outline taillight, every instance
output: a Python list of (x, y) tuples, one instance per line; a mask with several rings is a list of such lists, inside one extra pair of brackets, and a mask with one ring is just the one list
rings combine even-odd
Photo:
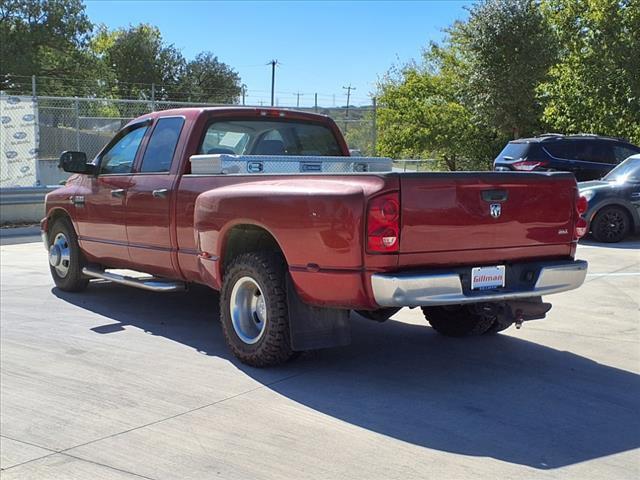
[(586, 235), (588, 226), (587, 222), (584, 218), (580, 217), (576, 222), (575, 231), (576, 236), (578, 239)]
[(274, 109), (268, 109), (264, 110), (261, 110), (260, 113), (261, 116), (278, 117), (285, 117), (286, 115), (287, 114), (283, 111)]
[(576, 202), (576, 210), (578, 214), (578, 215), (582, 215), (587, 212), (588, 206), (588, 202), (587, 198), (583, 196), (579, 196)]
[(545, 167), (547, 164), (547, 162), (541, 161), (519, 161), (512, 164), (512, 166), (515, 170), (524, 171), (531, 171), (539, 167)]
[(588, 200), (583, 196), (578, 196), (576, 203), (576, 211), (578, 215), (578, 218), (575, 225), (575, 235), (577, 239), (579, 239), (584, 236), (588, 233), (588, 225), (586, 220), (581, 216), (587, 211), (588, 207)]
[(368, 205), (367, 216), (367, 251), (371, 253), (391, 253), (398, 252), (399, 248), (400, 203), (398, 191), (381, 195), (370, 200)]

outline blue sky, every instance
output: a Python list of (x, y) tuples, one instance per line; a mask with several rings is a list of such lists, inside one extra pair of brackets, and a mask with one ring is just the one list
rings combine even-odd
[(273, 58), (282, 63), (276, 73), (276, 98), (280, 105), (295, 106), (297, 92), (301, 92), (300, 106), (312, 106), (315, 92), (319, 97), (319, 105), (328, 106), (346, 104), (346, 91), (342, 87), (350, 84), (356, 88), (352, 95), (352, 104), (370, 104), (369, 95), (374, 91), (376, 79), (393, 65), (419, 58), (422, 50), (431, 40), (438, 41), (443, 38), (443, 30), (455, 20), (467, 18), (465, 7), (470, 1), (395, 1), (316, 2), (312, 1), (262, 2), (163, 1), (151, 0), (144, 1), (86, 0), (86, 10), (92, 22), (116, 28), (144, 22), (159, 26), (165, 41), (178, 47), (187, 59), (191, 59), (202, 50), (213, 51), (220, 60), (232, 66), (240, 75), (248, 91), (247, 103), (258, 104), (261, 100), (268, 104), (270, 96), (270, 66), (264, 65)]

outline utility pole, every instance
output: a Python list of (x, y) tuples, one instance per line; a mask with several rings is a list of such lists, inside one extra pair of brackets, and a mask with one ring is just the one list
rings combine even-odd
[(274, 106), (275, 81), (275, 73), (276, 65), (278, 65), (278, 59), (274, 59), (267, 63), (268, 66), (270, 64), (272, 68), (272, 72), (271, 91), (271, 106)]
[(314, 109), (317, 114), (318, 108), (318, 95), (319, 94), (315, 93), (314, 98)]
[(350, 99), (350, 95), (352, 90), (356, 90), (356, 88), (351, 86), (351, 84), (350, 83), (348, 87), (343, 86), (342, 88), (346, 90), (347, 90), (347, 100), (345, 118), (345, 133), (347, 132), (349, 115)]
[(300, 104), (300, 96), (302, 96), (305, 94), (299, 92), (293, 94), (296, 95), (297, 99), (296, 104), (296, 108), (299, 108)]

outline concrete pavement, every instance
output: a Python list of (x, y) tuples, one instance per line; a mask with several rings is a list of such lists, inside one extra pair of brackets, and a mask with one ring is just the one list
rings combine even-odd
[(526, 323), (522, 329), (487, 338), (447, 339), (428, 328), (419, 310), (404, 309), (384, 325), (353, 318), (353, 346), (312, 352), (281, 368), (260, 371), (240, 364), (227, 353), (217, 320), (217, 295), (201, 287), (186, 293), (161, 295), (96, 281), (82, 294), (68, 294), (53, 288), (41, 243), (1, 246), (1, 335), (0, 459), (2, 479), (62, 479), (319, 478), (376, 479), (573, 478), (634, 479), (640, 477), (640, 242), (636, 240), (606, 248), (589, 242), (579, 247), (579, 257), (590, 261), (590, 275), (582, 289), (546, 298), (555, 305), (546, 320)]

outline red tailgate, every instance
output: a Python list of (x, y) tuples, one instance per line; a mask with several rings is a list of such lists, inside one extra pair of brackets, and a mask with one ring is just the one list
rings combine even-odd
[(444, 173), (404, 174), (400, 176), (401, 188), (402, 221), (400, 241), (400, 253), (413, 253), (489, 249), (571, 243), (573, 239), (574, 206), (576, 194), (576, 182), (571, 174), (540, 174), (487, 172), (483, 173)]

